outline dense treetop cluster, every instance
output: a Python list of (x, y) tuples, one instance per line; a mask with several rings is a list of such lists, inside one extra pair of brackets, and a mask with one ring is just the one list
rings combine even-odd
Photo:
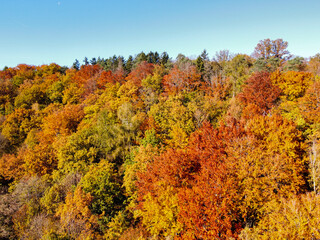
[(141, 53), (127, 59), (120, 57), (85, 59), (82, 66), (77, 59), (70, 69), (56, 64), (33, 66), (23, 64), (0, 70), (0, 239), (183, 239), (320, 239), (320, 233), (320, 53), (308, 59), (292, 56), (287, 49), (288, 43), (280, 39), (259, 41), (251, 57), (244, 54), (231, 54), (226, 50), (218, 52), (212, 60), (205, 51), (194, 60), (180, 54), (174, 61), (165, 53)]

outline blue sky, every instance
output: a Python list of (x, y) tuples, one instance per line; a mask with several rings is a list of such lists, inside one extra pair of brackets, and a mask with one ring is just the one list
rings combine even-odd
[(156, 51), (160, 52), (167, 51), (173, 59), (180, 53), (190, 56), (198, 56), (205, 48), (212, 58), (217, 51), (227, 49), (233, 53), (242, 53), (251, 54), (259, 41), (267, 38), (274, 39), (281, 38), (289, 42), (288, 50), (294, 55), (308, 57), (320, 52), (320, 0), (299, 1), (295, 0), (170, 0), (34, 0), (2, 0), (0, 10), (0, 68), (7, 66), (13, 67), (20, 63), (35, 65), (47, 64), (53, 62), (62, 65), (70, 66), (76, 59), (83, 60), (86, 55), (89, 59), (100, 56), (106, 58), (115, 54), (126, 57), (142, 52)]

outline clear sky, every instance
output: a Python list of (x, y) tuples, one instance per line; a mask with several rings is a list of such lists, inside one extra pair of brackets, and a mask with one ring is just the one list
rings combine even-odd
[(289, 42), (288, 50), (294, 55), (308, 57), (320, 52), (320, 0), (171, 0), (1, 0), (0, 11), (0, 69), (6, 66), (13, 67), (20, 63), (35, 65), (47, 64), (53, 62), (62, 65), (71, 66), (75, 59), (83, 60), (86, 55), (89, 59), (100, 56), (106, 58), (116, 54), (126, 57), (142, 52), (157, 51), (160, 53), (166, 50), (173, 59), (181, 52), (187, 56), (197, 56), (206, 48), (210, 58), (214, 56), (217, 51), (227, 49), (233, 53), (242, 53), (251, 54), (259, 41), (267, 38), (274, 39), (281, 38)]

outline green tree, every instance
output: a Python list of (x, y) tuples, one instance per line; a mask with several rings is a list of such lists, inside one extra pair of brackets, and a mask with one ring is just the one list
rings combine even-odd
[(168, 54), (166, 53), (168, 52), (163, 52), (160, 57), (160, 64), (166, 66), (166, 65), (169, 61), (170, 59)]
[(233, 97), (240, 93), (242, 89), (242, 86), (248, 78), (251, 72), (251, 69), (253, 65), (253, 60), (248, 56), (243, 54), (239, 54), (235, 56), (234, 56), (230, 62), (228, 64), (226, 71), (227, 71), (227, 75), (230, 76), (232, 84), (232, 95)]
[(120, 179), (118, 175), (114, 169), (114, 165), (108, 162), (109, 161), (101, 160), (99, 164), (91, 166), (90, 170), (84, 175), (79, 184), (82, 188), (84, 192), (89, 193), (93, 197), (91, 203), (89, 207), (93, 214), (97, 215), (104, 226), (121, 210), (124, 206), (124, 202), (125, 198), (122, 189)]
[(72, 66), (72, 68), (73, 68), (77, 70), (81, 69), (80, 68), (80, 64), (78, 60), (76, 58)]
[(85, 66), (88, 65), (89, 65), (88, 58), (86, 56), (83, 61)]
[(141, 63), (145, 61), (147, 61), (147, 55), (143, 52), (139, 53), (134, 59), (134, 68), (136, 67)]
[(284, 66), (284, 71), (305, 71), (307, 66), (306, 63), (305, 59), (301, 57), (296, 57), (292, 59), (287, 61)]
[(125, 63), (125, 70), (128, 72), (126, 73), (130, 73), (133, 67), (133, 57), (130, 55)]

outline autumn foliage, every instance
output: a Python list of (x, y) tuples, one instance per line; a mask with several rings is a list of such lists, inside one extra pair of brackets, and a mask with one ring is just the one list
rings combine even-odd
[(266, 114), (273, 107), (277, 100), (280, 95), (280, 90), (277, 86), (273, 85), (270, 78), (270, 74), (265, 72), (259, 72), (261, 73), (256, 73), (247, 80), (246, 85), (243, 91), (239, 96), (241, 102), (242, 102), (246, 105), (255, 105), (260, 113)]
[(0, 70), (0, 239), (202, 239), (319, 239), (320, 141), (320, 100), (319, 53), (308, 60), (292, 58), (287, 49), (288, 43), (280, 39), (259, 41), (251, 57), (244, 54), (232, 55), (226, 50), (218, 52), (211, 61), (206, 51), (193, 60), (181, 54), (173, 61), (166, 53), (141, 53), (127, 59), (119, 57), (85, 59), (82, 67), (77, 60), (70, 69), (56, 64), (33, 66), (24, 64)]

